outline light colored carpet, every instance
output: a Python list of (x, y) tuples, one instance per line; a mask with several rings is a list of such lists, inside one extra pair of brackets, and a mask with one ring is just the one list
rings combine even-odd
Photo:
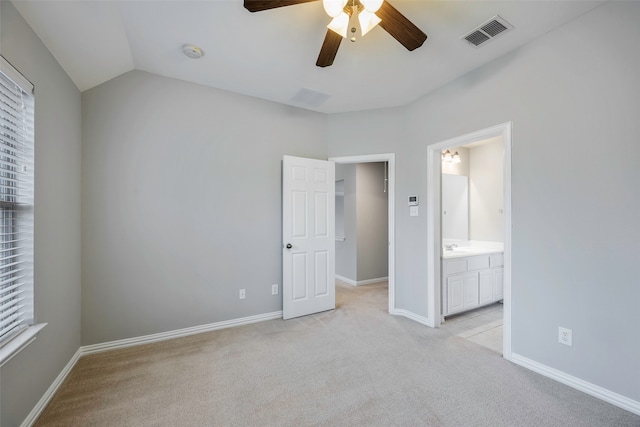
[(337, 284), (337, 310), (286, 321), (278, 320), (223, 330), (147, 345), (86, 356), (79, 361), (37, 422), (39, 426), (404, 426), (640, 426), (640, 417), (507, 362), (493, 351), (441, 330), (435, 330), (387, 313), (387, 288), (385, 283), (355, 287)]

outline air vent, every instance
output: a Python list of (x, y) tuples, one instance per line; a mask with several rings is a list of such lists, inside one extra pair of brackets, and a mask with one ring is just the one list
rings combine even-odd
[(302, 106), (311, 107), (317, 107), (319, 106), (329, 99), (331, 95), (306, 88), (301, 88), (291, 99), (293, 102)]
[(505, 32), (514, 28), (514, 27), (498, 15), (497, 15), (460, 38), (477, 47), (484, 43)]

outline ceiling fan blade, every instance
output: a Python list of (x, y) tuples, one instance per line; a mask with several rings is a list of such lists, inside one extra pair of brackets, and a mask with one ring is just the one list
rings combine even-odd
[(428, 36), (423, 32), (396, 9), (385, 0), (376, 14), (382, 21), (378, 24), (400, 43), (410, 51), (414, 50), (422, 45)]
[(320, 67), (326, 67), (332, 65), (343, 37), (340, 35), (329, 29), (328, 29), (322, 46), (317, 60), (316, 65)]
[(282, 7), (288, 6), (295, 5), (308, 2), (316, 1), (318, 0), (244, 0), (244, 7), (251, 12), (255, 12), (267, 10)]

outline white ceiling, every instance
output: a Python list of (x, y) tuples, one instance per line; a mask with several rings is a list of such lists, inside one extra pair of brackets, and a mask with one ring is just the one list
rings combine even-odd
[[(530, 41), (596, 7), (604, 1), (481, 1), (388, 0), (391, 4), (427, 34), (428, 38), (422, 47), (410, 53), (379, 26), (355, 43), (343, 40), (332, 67), (321, 68), (314, 66), (330, 19), (324, 12), (320, 1), (253, 13), (244, 9), (242, 0), (156, 1), (111, 0), (106, 1), (12, 0), (14, 4), (81, 91), (87, 90), (128, 71), (135, 69), (326, 113), (373, 109), (407, 104), (470, 71)], [(459, 38), (496, 15), (500, 16), (516, 28), (477, 48)], [(326, 102), (317, 107), (297, 103), (291, 99), (303, 88), (331, 95)], [(192, 60), (181, 54), (182, 44), (195, 44), (206, 52), (202, 59)]]

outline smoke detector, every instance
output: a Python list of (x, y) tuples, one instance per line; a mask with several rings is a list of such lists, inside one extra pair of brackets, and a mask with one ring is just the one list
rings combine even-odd
[(197, 59), (201, 58), (204, 54), (203, 50), (200, 48), (194, 45), (183, 45), (182, 48), (182, 52), (188, 57), (192, 59)]

